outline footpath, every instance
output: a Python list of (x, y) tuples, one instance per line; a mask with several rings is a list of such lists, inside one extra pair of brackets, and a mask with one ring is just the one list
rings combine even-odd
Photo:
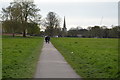
[(34, 78), (80, 78), (80, 75), (79, 77), (67, 62), (66, 62), (64, 58), (60, 53), (52, 44), (53, 43), (49, 43), (49, 44), (44, 42), (44, 43), (41, 54), (40, 55), (40, 56), (37, 67), (36, 72)]

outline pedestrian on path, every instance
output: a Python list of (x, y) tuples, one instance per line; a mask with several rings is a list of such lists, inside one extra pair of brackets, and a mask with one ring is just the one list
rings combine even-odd
[(49, 35), (48, 37), (47, 35), (45, 38), (46, 43), (49, 43), (50, 39)]

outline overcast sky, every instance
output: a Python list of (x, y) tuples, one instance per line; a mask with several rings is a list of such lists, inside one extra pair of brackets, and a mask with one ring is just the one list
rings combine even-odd
[[(60, 16), (61, 20), (61, 28), (63, 25), (63, 19), (65, 15), (66, 18), (66, 25), (69, 30), (71, 27), (75, 27), (79, 26), (85, 28), (87, 28), (89, 26), (100, 25), (104, 25), (110, 27), (112, 26), (110, 25), (117, 25), (118, 23), (118, 1), (120, 0), (34, 0), (34, 1), (37, 6), (37, 7), (41, 9), (40, 13), (42, 16), (42, 18), (45, 18), (48, 13), (49, 12), (51, 11), (56, 13)], [(11, 1), (14, 1), (12, 0), (0, 0), (0, 10), (3, 6), (4, 7), (8, 6)]]

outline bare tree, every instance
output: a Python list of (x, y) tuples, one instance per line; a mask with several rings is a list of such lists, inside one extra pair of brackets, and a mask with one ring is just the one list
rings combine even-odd
[(26, 30), (28, 25), (27, 24), (28, 21), (34, 21), (32, 20), (36, 18), (36, 16), (39, 17), (38, 19), (42, 18), (40, 17), (42, 16), (38, 16), (37, 12), (41, 10), (37, 8), (36, 7), (35, 3), (34, 5), (33, 2), (22, 2), (20, 3), (21, 7), (21, 21), (23, 28), (22, 26), (23, 33), (23, 37), (26, 37)]
[(54, 12), (49, 12), (45, 20), (46, 31), (45, 29), (46, 34), (50, 36), (54, 36), (59, 35), (59, 31), (61, 30), (60, 27), (60, 19), (58, 15)]
[(13, 34), (13, 38), (14, 36), (14, 34), (16, 30), (20, 30), (20, 26), (18, 26), (19, 22), (20, 15), (20, 11), (19, 7), (21, 7), (16, 3), (11, 3), (8, 7), (4, 9), (3, 7), (2, 10), (2, 18), (4, 30), (8, 32), (12, 32)]
[(26, 37), (26, 33), (28, 25), (26, 25), (30, 22), (33, 22), (38, 23), (40, 21), (41, 17), (42, 16), (37, 13), (41, 10), (35, 7), (37, 6), (32, 2), (18, 2), (20, 3), (16, 2), (14, 2), (10, 3), (10, 6), (6, 7), (8, 8), (2, 9), (2, 12), (3, 16), (2, 17), (3, 21), (6, 20), (12, 21), (11, 22), (11, 24), (14, 24), (15, 21), (17, 21), (21, 23), (21, 25), (20, 23), (21, 27), (18, 27), (22, 30), (23, 36), (24, 37)]

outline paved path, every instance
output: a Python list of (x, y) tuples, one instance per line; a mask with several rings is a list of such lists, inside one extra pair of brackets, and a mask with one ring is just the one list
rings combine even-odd
[(41, 55), (40, 56), (37, 67), (36, 73), (34, 77), (37, 78), (80, 78), (74, 71), (70, 66), (65, 60), (63, 57), (51, 43), (48, 44), (44, 43)]

